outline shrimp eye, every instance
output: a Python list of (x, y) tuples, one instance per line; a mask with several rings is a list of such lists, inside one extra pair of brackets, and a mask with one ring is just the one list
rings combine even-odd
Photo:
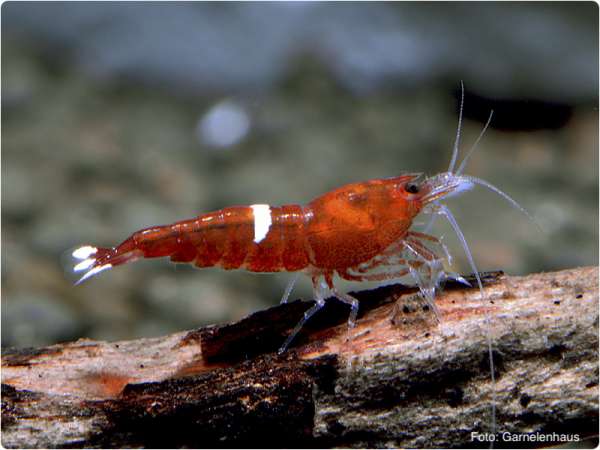
[(412, 194), (415, 194), (419, 192), (419, 185), (415, 183), (407, 183), (405, 186), (405, 191)]

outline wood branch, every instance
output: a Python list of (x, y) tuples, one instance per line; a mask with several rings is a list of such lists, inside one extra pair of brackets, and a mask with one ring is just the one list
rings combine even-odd
[[(6, 447), (331, 447), (489, 447), (490, 443), (472, 439), (472, 433), (490, 432), (492, 392), (487, 345), (488, 332), (492, 339), (496, 367), (497, 447), (515, 445), (502, 439), (500, 433), (556, 433), (583, 439), (598, 434), (598, 268), (592, 267), (513, 278), (496, 273), (485, 276), (485, 300), (477, 289), (453, 285), (438, 296), (439, 324), (410, 288), (399, 284), (354, 294), (361, 300), (361, 316), (349, 342), (346, 322), (348, 307), (332, 299), (306, 326), (289, 351), (280, 356), (275, 351), (310, 304), (297, 301), (256, 313), (236, 323), (204, 328), (158, 338), (110, 343), (85, 339), (38, 349), (4, 350), (2, 357), (2, 444)], [(515, 444), (536, 447), (561, 443), (551, 441)]]

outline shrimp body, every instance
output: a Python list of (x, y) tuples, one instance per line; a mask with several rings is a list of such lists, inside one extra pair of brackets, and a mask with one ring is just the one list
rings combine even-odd
[(306, 205), (286, 205), (275, 207), (267, 205), (233, 206), (172, 224), (147, 228), (134, 233), (118, 246), (111, 248), (82, 247), (94, 252), (88, 255), (78, 250), (86, 259), (75, 268), (88, 271), (82, 280), (108, 266), (113, 267), (141, 258), (168, 257), (174, 262), (191, 263), (199, 267), (219, 267), (226, 270), (239, 269), (255, 272), (305, 271), (311, 274), (324, 274), (330, 277), (374, 258), (395, 242), (403, 239), (422, 206), (418, 196), (407, 191), (405, 186), (417, 176), (405, 175), (394, 178), (368, 181), (346, 185), (318, 197)]
[[(491, 117), (471, 149), (456, 170), (462, 115), (462, 99), (459, 122), (450, 164), (447, 171), (430, 177), (423, 177), (419, 174), (406, 174), (391, 178), (366, 181), (346, 185), (319, 196), (305, 205), (285, 205), (276, 207), (267, 205), (232, 206), (191, 219), (137, 231), (116, 247), (102, 248), (86, 245), (74, 251), (73, 256), (80, 261), (74, 266), (74, 271), (86, 271), (78, 283), (106, 269), (142, 258), (169, 257), (173, 262), (190, 263), (200, 267), (219, 267), (227, 270), (242, 269), (253, 272), (303, 272), (312, 278), (315, 302), (292, 331), (280, 349), (284, 351), (308, 319), (325, 304), (325, 299), (331, 295), (350, 305), (349, 329), (354, 326), (358, 311), (358, 300), (335, 289), (334, 276), (353, 281), (382, 281), (411, 275), (425, 299), (435, 312), (435, 293), (441, 281), (448, 278), (464, 281), (459, 275), (446, 271), (443, 263), (451, 264), (450, 254), (438, 238), (427, 234), (428, 227), (420, 232), (411, 230), (415, 217), (421, 213), (432, 214), (431, 225), (437, 216), (443, 216), (453, 228), (465, 252), (483, 295), (483, 288), (465, 238), (450, 210), (441, 200), (480, 185), (501, 196), (516, 208), (527, 214), (513, 199), (486, 181), (462, 173), (468, 159), (490, 122)], [(286, 290), (282, 301), (286, 302), (293, 285), (293, 280)]]
[[(465, 238), (451, 211), (442, 201), (479, 185), (501, 196), (515, 208), (532, 218), (515, 200), (485, 180), (462, 174), (469, 158), (491, 121), (492, 114), (473, 146), (456, 169), (459, 147), (465, 86), (461, 85), (462, 93), (458, 126), (450, 163), (446, 172), (423, 178), (418, 174), (408, 174), (386, 179), (378, 179), (346, 185), (319, 196), (305, 205), (285, 205), (277, 207), (266, 205), (234, 206), (168, 225), (152, 227), (137, 231), (116, 247), (102, 248), (86, 245), (74, 250), (73, 257), (80, 261), (74, 266), (74, 271), (86, 271), (78, 283), (106, 269), (142, 258), (168, 257), (174, 262), (191, 263), (199, 267), (220, 267), (224, 269), (243, 269), (253, 272), (304, 272), (312, 278), (315, 303), (307, 310), (279, 349), (280, 353), (284, 351), (311, 316), (324, 306), (326, 297), (332, 295), (351, 306), (348, 322), (348, 332), (355, 324), (359, 306), (357, 299), (334, 288), (334, 276), (354, 281), (382, 281), (410, 275), (436, 315), (435, 295), (441, 281), (448, 278), (467, 283), (462, 277), (446, 270), (444, 262), (451, 266), (451, 256), (439, 239), (426, 233), (439, 215), (448, 221), (461, 244), (476, 278), (482, 299), (484, 295), (483, 286)], [(496, 397), (492, 338), (488, 330), (487, 339), (492, 384), (491, 435), (496, 431)], [(421, 213), (432, 215), (429, 225), (422, 231), (412, 231), (413, 220)], [(285, 290), (282, 302), (286, 302), (293, 286), (295, 277)]]

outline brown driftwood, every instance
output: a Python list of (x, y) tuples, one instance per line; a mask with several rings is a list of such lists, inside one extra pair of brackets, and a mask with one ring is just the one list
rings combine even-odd
[[(36, 349), (4, 350), (2, 357), (2, 444), (6, 447), (379, 447), (489, 447), (489, 442), (472, 441), (472, 432), (487, 433), (490, 429), (490, 404), (492, 396), (486, 337), (491, 332), (496, 366), (497, 431), (516, 433), (545, 432), (594, 439), (598, 429), (598, 268), (592, 267), (520, 277), (510, 277), (488, 273), (483, 302), (477, 289), (449, 285), (437, 300), (441, 322), (437, 324), (411, 288), (395, 285), (355, 294), (361, 301), (361, 316), (351, 340), (347, 342), (347, 307), (333, 300), (311, 320), (290, 350), (279, 357), (275, 350), (309, 304), (295, 302), (255, 313), (237, 323), (211, 327), (155, 338), (113, 343), (83, 340)], [(546, 446), (561, 442), (510, 443), (499, 437), (494, 446)]]

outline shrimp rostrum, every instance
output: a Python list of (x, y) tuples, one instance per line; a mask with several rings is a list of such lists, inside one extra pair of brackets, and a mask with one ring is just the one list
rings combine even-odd
[[(279, 350), (284, 351), (308, 319), (325, 304), (325, 299), (331, 295), (350, 305), (349, 328), (355, 325), (359, 304), (355, 298), (335, 288), (335, 277), (353, 281), (382, 281), (408, 276), (413, 278), (423, 296), (435, 310), (434, 299), (439, 284), (446, 278), (463, 279), (443, 268), (450, 258), (444, 244), (436, 236), (410, 229), (416, 216), (426, 213), (446, 218), (459, 237), (473, 270), (477, 273), (465, 239), (453, 216), (443, 200), (479, 185), (494, 191), (522, 211), (515, 201), (486, 181), (462, 174), (468, 154), (458, 169), (454, 170), (460, 133), (460, 120), (451, 163), (448, 171), (429, 177), (418, 174), (404, 174), (396, 177), (352, 183), (327, 192), (304, 205), (271, 206), (264, 204), (229, 207), (168, 225), (150, 227), (134, 233), (117, 246), (105, 248), (86, 245), (74, 250), (73, 255), (79, 261), (73, 270), (85, 272), (78, 283), (107, 269), (142, 258), (169, 257), (172, 262), (190, 263), (202, 268), (216, 266), (226, 270), (243, 269), (253, 272), (303, 272), (312, 279), (315, 303), (305, 314)], [(286, 300), (292, 287), (290, 283), (282, 301)]]

